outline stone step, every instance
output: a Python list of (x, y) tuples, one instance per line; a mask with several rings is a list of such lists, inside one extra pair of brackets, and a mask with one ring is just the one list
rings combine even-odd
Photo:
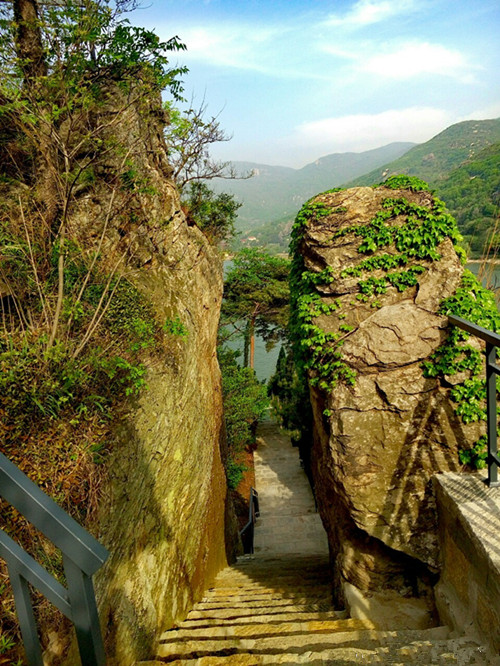
[(290, 598), (282, 597), (274, 599), (245, 600), (233, 599), (230, 604), (218, 601), (202, 602), (197, 603), (194, 610), (198, 611), (231, 609), (252, 608), (273, 608), (281, 606), (292, 606), (296, 608), (301, 608), (307, 611), (326, 611), (333, 610), (330, 597), (322, 599), (311, 599), (307, 597)]
[(255, 572), (252, 576), (248, 573), (236, 572), (222, 576), (218, 576), (215, 581), (214, 586), (229, 586), (233, 585), (237, 586), (243, 584), (247, 585), (262, 584), (269, 584), (269, 581), (292, 585), (300, 583), (304, 584), (308, 584), (316, 582), (327, 584), (331, 581), (331, 577), (328, 571), (314, 571), (307, 574), (302, 575), (298, 572), (291, 572), (279, 574), (272, 572), (268, 573), (260, 572)]
[(278, 570), (281, 572), (302, 571), (306, 572), (325, 567), (329, 568), (329, 557), (324, 555), (312, 555), (302, 556), (298, 554), (294, 554), (285, 558), (271, 555), (265, 556), (248, 555), (238, 558), (237, 562), (231, 566), (224, 569), (221, 573), (232, 571), (261, 571)]
[(187, 620), (214, 619), (232, 619), (240, 617), (244, 619), (246, 616), (257, 617), (263, 615), (285, 614), (298, 613), (339, 613), (341, 618), (343, 615), (343, 611), (333, 611), (330, 603), (320, 604), (311, 603), (303, 604), (296, 604), (291, 600), (285, 600), (272, 601), (265, 604), (253, 604), (248, 603), (226, 608), (217, 606), (208, 608), (198, 608), (198, 606), (188, 613)]
[(259, 601), (285, 599), (307, 599), (313, 601), (317, 599), (324, 600), (332, 600), (332, 593), (328, 588), (312, 587), (311, 588), (289, 589), (283, 589), (265, 588), (254, 590), (239, 589), (225, 590), (211, 590), (206, 592), (200, 603), (217, 603), (229, 605), (233, 602), (244, 601)]
[(447, 627), (437, 627), (429, 630), (408, 630), (397, 632), (391, 631), (361, 630), (309, 637), (305, 635), (294, 636), (293, 642), (285, 638), (253, 640), (198, 642), (176, 645), (161, 645), (156, 663), (191, 664), (269, 664), (330, 663), (334, 664), (347, 663), (385, 663), (446, 664), (450, 663), (467, 664), (489, 664), (484, 649), (473, 640), (465, 637), (450, 639)]
[(482, 647), (472, 640), (464, 638), (451, 639), (414, 640), (404, 644), (396, 640), (386, 645), (357, 646), (348, 646), (344, 645), (331, 648), (308, 650), (302, 653), (260, 654), (242, 653), (224, 654), (169, 660), (157, 660), (141, 662), (139, 666), (157, 666), (168, 663), (172, 666), (261, 666), (277, 664), (284, 666), (295, 666), (299, 664), (307, 664), (311, 666), (324, 666), (328, 664), (339, 666), (353, 666), (359, 664), (410, 664), (420, 666), (457, 664), (457, 666), (471, 665), (482, 666), (498, 664), (498, 660), (490, 660)]
[(241, 612), (234, 616), (234, 612), (230, 611), (213, 611), (218, 615), (207, 617), (207, 613), (200, 614), (199, 619), (189, 617), (180, 624), (178, 628), (197, 628), (219, 626), (229, 626), (233, 625), (255, 623), (255, 624), (266, 623), (270, 624), (283, 622), (304, 621), (320, 621), (344, 619), (345, 611), (313, 612), (290, 611), (286, 612), (276, 612), (272, 614), (257, 614), (250, 609), (240, 609)]
[(361, 640), (365, 641), (376, 640), (378, 632), (374, 630), (372, 623), (360, 620), (353, 620), (358, 623), (358, 630), (353, 623), (350, 628), (328, 633), (297, 633), (255, 638), (226, 638), (199, 640), (192, 640), (160, 643), (157, 652), (157, 658), (165, 658), (169, 660), (190, 658), (214, 655), (222, 655), (246, 653), (262, 654), (301, 653), (307, 651), (315, 651), (343, 644), (352, 645), (356, 644)]
[(318, 620), (285, 622), (268, 624), (264, 623), (250, 623), (221, 626), (214, 626), (203, 628), (187, 628), (183, 627), (165, 632), (160, 638), (161, 643), (173, 643), (179, 641), (193, 641), (235, 638), (258, 638), (285, 635), (290, 636), (296, 634), (337, 633), (360, 629), (375, 628), (372, 623), (355, 619), (345, 619), (341, 620), (335, 619), (322, 621)]

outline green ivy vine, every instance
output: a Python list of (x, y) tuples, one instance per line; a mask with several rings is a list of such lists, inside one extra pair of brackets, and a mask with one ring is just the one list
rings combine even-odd
[[(310, 384), (329, 391), (340, 381), (353, 386), (357, 374), (342, 358), (341, 349), (343, 340), (353, 328), (341, 323), (337, 332), (326, 332), (314, 322), (317, 317), (337, 312), (339, 320), (346, 318), (337, 299), (325, 303), (315, 287), (332, 283), (337, 278), (358, 277), (356, 299), (380, 308), (378, 297), (392, 287), (401, 292), (418, 284), (420, 276), (428, 269), (423, 263), (439, 261), (441, 256), (436, 248), (446, 238), (450, 238), (459, 257), (465, 264), (465, 253), (458, 243), (462, 240), (453, 217), (446, 211), (444, 202), (434, 198), (430, 208), (399, 198), (388, 197), (383, 202), (382, 207), (368, 224), (362, 224), (342, 229), (332, 236), (332, 242), (349, 234), (362, 238), (357, 252), (368, 256), (355, 266), (350, 266), (337, 273), (329, 266), (319, 272), (306, 271), (299, 247), (304, 229), (311, 220), (346, 211), (344, 207), (330, 208), (322, 201), (308, 201), (298, 214), (292, 232), (291, 311), (291, 334), (298, 371), (304, 381), (308, 370), (312, 376)], [(447, 339), (422, 365), (424, 376), (438, 378), (447, 386), (446, 376), (466, 371), (469, 378), (449, 390), (455, 405), (455, 411), (465, 424), (486, 419), (485, 404), (485, 380), (481, 377), (483, 365), (482, 354), (467, 342), (469, 335), (461, 329), (450, 327)], [(454, 294), (442, 302), (438, 311), (444, 315), (454, 314), (494, 331), (500, 330), (500, 316), (492, 292), (484, 288), (470, 271), (465, 269), (460, 286)], [(416, 192), (429, 190), (427, 184), (418, 179), (404, 175), (392, 177), (382, 185), (391, 189), (406, 189)], [(485, 435), (477, 441), (472, 449), (460, 451), (460, 461), (478, 467), (485, 467)], [(383, 271), (383, 276), (369, 275), (374, 271)], [(389, 247), (396, 252), (377, 253)]]

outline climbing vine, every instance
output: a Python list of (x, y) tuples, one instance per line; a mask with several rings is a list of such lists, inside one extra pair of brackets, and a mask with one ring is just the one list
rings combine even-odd
[[(465, 424), (486, 420), (486, 386), (484, 376), (483, 355), (478, 349), (467, 342), (471, 336), (463, 330), (452, 326), (444, 343), (423, 364), (424, 377), (437, 377), (445, 383), (447, 377), (466, 371), (469, 377), (451, 389), (452, 400), (456, 403), (455, 412)], [(487, 329), (497, 332), (500, 328), (500, 317), (493, 293), (483, 287), (475, 276), (470, 271), (465, 270), (459, 287), (453, 296), (444, 299), (440, 306), (439, 312), (444, 315), (454, 315), (459, 316)], [(479, 469), (486, 466), (486, 449), (487, 437), (483, 434), (471, 449), (460, 450), (459, 456), (462, 463), (471, 465)]]
[[(299, 248), (305, 226), (312, 220), (345, 211), (345, 207), (330, 208), (322, 201), (308, 201), (298, 215), (292, 232), (291, 251), (293, 257), (291, 279), (291, 332), (296, 362), (304, 381), (309, 370), (311, 384), (330, 391), (340, 381), (352, 385), (355, 381), (356, 373), (342, 358), (341, 349), (343, 340), (354, 328), (342, 322), (336, 332), (326, 332), (318, 324), (318, 317), (336, 312), (340, 321), (346, 317), (338, 299), (321, 298), (317, 286), (330, 284), (337, 278), (358, 278), (356, 300), (378, 308), (382, 305), (379, 299), (391, 287), (400, 292), (418, 285), (420, 277), (428, 268), (429, 264), (440, 260), (439, 245), (448, 237), (464, 264), (465, 253), (458, 243), (462, 240), (453, 217), (446, 210), (444, 202), (434, 198), (429, 208), (401, 197), (388, 197), (382, 203), (382, 207), (368, 223), (345, 227), (331, 236), (331, 244), (348, 234), (361, 239), (357, 252), (368, 256), (354, 266), (348, 266), (337, 273), (329, 266), (318, 273), (306, 270)], [(468, 333), (451, 326), (447, 339), (422, 366), (424, 376), (439, 378), (443, 385), (450, 387), (446, 377), (466, 371), (469, 377), (449, 390), (457, 414), (466, 423), (485, 419), (485, 382), (480, 376), (483, 367), (482, 354), (468, 342)], [(438, 311), (444, 315), (454, 314), (494, 331), (500, 330), (500, 318), (493, 294), (482, 286), (470, 271), (465, 270), (461, 284), (454, 295), (444, 300)], [(427, 183), (404, 175), (392, 177), (382, 185), (391, 189), (405, 189), (415, 192), (429, 191)], [(461, 462), (480, 467), (485, 465), (485, 437), (481, 437), (472, 449), (460, 451)]]

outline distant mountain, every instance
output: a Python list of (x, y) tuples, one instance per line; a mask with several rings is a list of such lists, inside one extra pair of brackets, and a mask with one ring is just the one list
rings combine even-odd
[(227, 192), (234, 195), (243, 205), (238, 214), (237, 228), (246, 234), (265, 223), (289, 217), (293, 218), (306, 200), (321, 191), (335, 187), (372, 169), (399, 157), (416, 144), (398, 142), (376, 149), (360, 153), (342, 153), (327, 155), (300, 169), (266, 165), (248, 162), (233, 162), (235, 169), (240, 173), (253, 172), (253, 177), (246, 180), (230, 180), (218, 179), (211, 181), (210, 187), (219, 192)]
[(500, 119), (493, 120), (466, 121), (451, 126), (427, 142), (416, 146), (400, 157), (393, 161), (380, 166), (360, 177), (343, 179), (347, 187), (378, 184), (391, 175), (403, 173), (420, 178), (436, 188), (441, 181), (447, 178), (453, 169), (457, 168), (466, 161), (472, 159), (485, 148), (500, 141)]
[[(495, 232), (493, 251), (500, 255), (500, 222), (499, 217), (500, 195), (500, 119), (479, 121), (467, 121), (451, 126), (426, 143), (415, 146), (396, 159), (352, 180), (345, 178), (341, 185), (347, 187), (378, 184), (393, 174), (405, 173), (425, 180), (445, 202), (458, 223), (471, 257), (478, 257), (483, 253), (486, 242), (498, 223), (499, 228)], [(268, 244), (273, 251), (285, 251), (288, 245), (289, 233), (294, 216), (292, 214), (254, 228), (252, 233), (256, 243)], [(317, 187), (317, 193), (326, 187)]]

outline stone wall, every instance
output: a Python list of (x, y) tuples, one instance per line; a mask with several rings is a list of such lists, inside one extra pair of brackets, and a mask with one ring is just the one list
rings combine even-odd
[(435, 476), (434, 481), (439, 518), (439, 530), (442, 574), (436, 589), (436, 600), (441, 620), (458, 631), (475, 635), (497, 655), (500, 651), (500, 488), (487, 488), (480, 476), (448, 473)]
[[(355, 230), (370, 223), (388, 198), (403, 199), (430, 212), (434, 209), (432, 195), (425, 191), (396, 190), (380, 187), (324, 193), (308, 204), (311, 214), (297, 243), (314, 297), (321, 296), (311, 324), (341, 341), (329, 343), (339, 351), (340, 357), (329, 355), (327, 343), (317, 366), (309, 369), (310, 395), (314, 415), (312, 465), (319, 507), (329, 539), (336, 584), (337, 602), (346, 604), (354, 616), (370, 616), (384, 626), (383, 608), (389, 600), (389, 626), (423, 626), (433, 623), (432, 587), (439, 567), (436, 515), (431, 478), (436, 471), (458, 469), (457, 448), (469, 445), (478, 435), (477, 425), (464, 426), (455, 413), (448, 389), (438, 379), (424, 377), (422, 365), (445, 339), (447, 318), (438, 313), (439, 304), (458, 288), (464, 270), (449, 237), (443, 237), (436, 248), (440, 260), (412, 259), (397, 268), (364, 268), (361, 263), (372, 257), (392, 257), (401, 254), (391, 242), (370, 252), (359, 252), (363, 238)], [(399, 273), (404, 279), (416, 265), (422, 267), (417, 281), (400, 289), (389, 282), (388, 273)], [(320, 373), (327, 363), (338, 372), (356, 373), (352, 385), (338, 377), (333, 383)], [(408, 222), (408, 216), (401, 212), (384, 223), (390, 228), (400, 228)], [(376, 290), (361, 290), (360, 281), (375, 280)]]

